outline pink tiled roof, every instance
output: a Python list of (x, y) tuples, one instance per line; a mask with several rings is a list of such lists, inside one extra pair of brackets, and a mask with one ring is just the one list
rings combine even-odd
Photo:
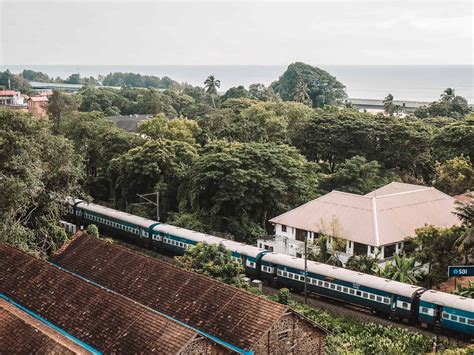
[(48, 97), (44, 96), (33, 96), (35, 97), (30, 97), (30, 101), (31, 100), (35, 102), (48, 102)]
[(333, 191), (270, 220), (271, 223), (280, 224), (304, 230), (332, 235), (359, 243), (378, 246), (396, 243), (415, 235), (414, 230), (427, 224), (439, 227), (450, 227), (454, 225), (460, 225), (460, 220), (452, 213), (455, 209), (455, 199), (434, 188), (400, 183), (391, 183), (364, 196), (355, 194)]
[(0, 96), (14, 96), (18, 93), (16, 91), (12, 90), (0, 90)]

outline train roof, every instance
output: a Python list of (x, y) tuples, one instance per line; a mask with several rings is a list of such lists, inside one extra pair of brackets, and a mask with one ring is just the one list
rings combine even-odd
[(261, 249), (255, 246), (250, 245), (243, 243), (238, 242), (229, 240), (224, 240), (223, 243), (226, 248), (234, 252), (238, 252), (240, 254), (245, 255), (256, 258), (259, 254), (266, 252), (264, 249)]
[(474, 313), (474, 299), (459, 296), (439, 291), (433, 290), (428, 290), (421, 295), (420, 300), (438, 305), (445, 306), (462, 310), (469, 312)]
[(190, 240), (197, 242), (205, 242), (209, 244), (219, 244), (225, 240), (208, 234), (198, 232), (184, 228), (179, 227), (167, 224), (159, 224), (153, 228), (154, 230), (165, 233), (170, 234)]
[[(313, 261), (308, 260), (307, 264), (308, 272), (322, 275), (336, 279), (372, 288), (377, 289), (411, 298), (414, 292), (424, 288), (414, 285), (407, 284), (396, 281), (383, 278), (376, 276), (358, 272), (351, 270)], [(283, 254), (275, 253), (269, 253), (263, 256), (262, 260), (285, 266), (291, 267), (300, 270), (304, 270), (304, 259), (298, 258)]]
[(106, 207), (96, 204), (82, 201), (77, 204), (77, 207), (82, 208), (86, 210), (104, 215), (108, 217), (117, 219), (122, 220), (128, 223), (135, 224), (147, 228), (154, 224), (158, 222), (149, 219), (137, 216), (110, 208)]

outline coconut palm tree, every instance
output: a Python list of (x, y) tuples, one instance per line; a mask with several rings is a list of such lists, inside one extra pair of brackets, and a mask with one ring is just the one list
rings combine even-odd
[(414, 284), (420, 279), (422, 275), (420, 270), (418, 266), (415, 266), (415, 258), (411, 258), (401, 255), (396, 254), (394, 258), (393, 263), (386, 263), (385, 267), (377, 269), (377, 275), (383, 277), (397, 281), (405, 283)]
[(301, 80), (299, 80), (295, 88), (295, 91), (293, 97), (294, 100), (301, 103), (308, 103), (310, 98), (308, 92), (308, 88), (306, 84)]
[(449, 100), (455, 96), (455, 92), (454, 89), (450, 88), (447, 88), (440, 97), (444, 100)]
[(217, 95), (217, 90), (220, 86), (220, 80), (215, 79), (215, 75), (209, 75), (207, 79), (205, 80), (204, 85), (206, 89), (206, 93), (210, 94), (212, 101), (214, 109), (216, 108), (215, 102), (214, 100), (214, 96)]
[(461, 237), (457, 239), (454, 245), (456, 246), (458, 251), (463, 255), (464, 259), (464, 263), (467, 264), (470, 258), (474, 257), (474, 198), (472, 194), (467, 194), (471, 201), (465, 202), (456, 201), (456, 212), (454, 212), (458, 218), (459, 218), (466, 229), (466, 231)]

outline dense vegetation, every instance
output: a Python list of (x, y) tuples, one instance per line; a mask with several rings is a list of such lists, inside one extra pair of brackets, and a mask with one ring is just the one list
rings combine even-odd
[[(423, 118), (397, 115), (387, 100), (387, 114), (371, 115), (339, 104), (345, 97), (344, 85), (325, 71), (300, 63), (293, 63), (270, 88), (258, 83), (245, 88), (240, 86), (229, 89), (224, 95), (218, 95), (219, 80), (212, 75), (203, 82), (203, 87), (180, 85), (167, 78), (161, 79), (127, 73), (114, 73), (100, 79), (110, 85), (122, 85), (120, 89), (94, 87), (92, 80), (79, 81), (87, 84), (75, 94), (55, 92), (49, 102), (50, 124), (31, 122), (43, 142), (60, 142), (68, 147), (57, 160), (76, 168), (74, 178), (67, 178), (67, 186), (58, 186), (71, 193), (79, 184), (86, 196), (154, 219), (153, 207), (132, 205), (139, 200), (137, 194), (159, 191), (161, 220), (202, 231), (213, 231), (233, 234), (237, 239), (251, 243), (257, 238), (271, 232), (268, 219), (332, 189), (364, 194), (393, 180), (432, 185), (451, 195), (463, 193), (473, 187), (474, 171), (471, 160), (474, 149), (474, 117), (451, 88), (426, 109), (431, 113)], [(136, 113), (156, 115), (138, 127), (139, 135), (122, 131), (105, 116)], [(2, 115), (2, 135), (32, 139), (15, 121), (30, 122), (20, 114), (8, 112)], [(47, 75), (26, 70), (20, 76), (5, 72), (0, 74), (0, 85), (13, 78), (17, 89), (26, 79), (47, 81)], [(442, 247), (453, 251), (453, 260), (465, 259), (469, 243), (460, 243), (462, 231), (451, 243)], [(32, 156), (31, 161), (49, 157), (38, 149), (32, 153), (27, 145), (19, 147), (16, 155)], [(2, 175), (24, 179), (18, 170), (8, 171), (13, 165), (4, 157)], [(400, 275), (399, 270), (383, 270), (386, 275)], [(399, 260), (401, 270), (411, 264), (406, 260)], [(8, 226), (11, 238), (17, 238), (13, 228)], [(331, 262), (327, 255), (319, 255), (322, 261)], [(444, 111), (434, 108), (440, 106), (448, 108)], [(434, 231), (428, 239), (436, 240)], [(21, 208), (28, 210), (27, 202)], [(440, 281), (434, 275), (432, 282)]]

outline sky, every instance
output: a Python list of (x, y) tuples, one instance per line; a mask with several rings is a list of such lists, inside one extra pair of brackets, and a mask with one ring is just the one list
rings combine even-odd
[(474, 2), (470, 0), (381, 0), (281, 1), (277, 2), (261, 0), (249, 1), (162, 1), (84, 0), (80, 1), (0, 0), (0, 65), (21, 65), (25, 64), (52, 65), (278, 65), (299, 61), (315, 64), (353, 65), (414, 64), (429, 65), (452, 64), (473, 64), (473, 44)]

